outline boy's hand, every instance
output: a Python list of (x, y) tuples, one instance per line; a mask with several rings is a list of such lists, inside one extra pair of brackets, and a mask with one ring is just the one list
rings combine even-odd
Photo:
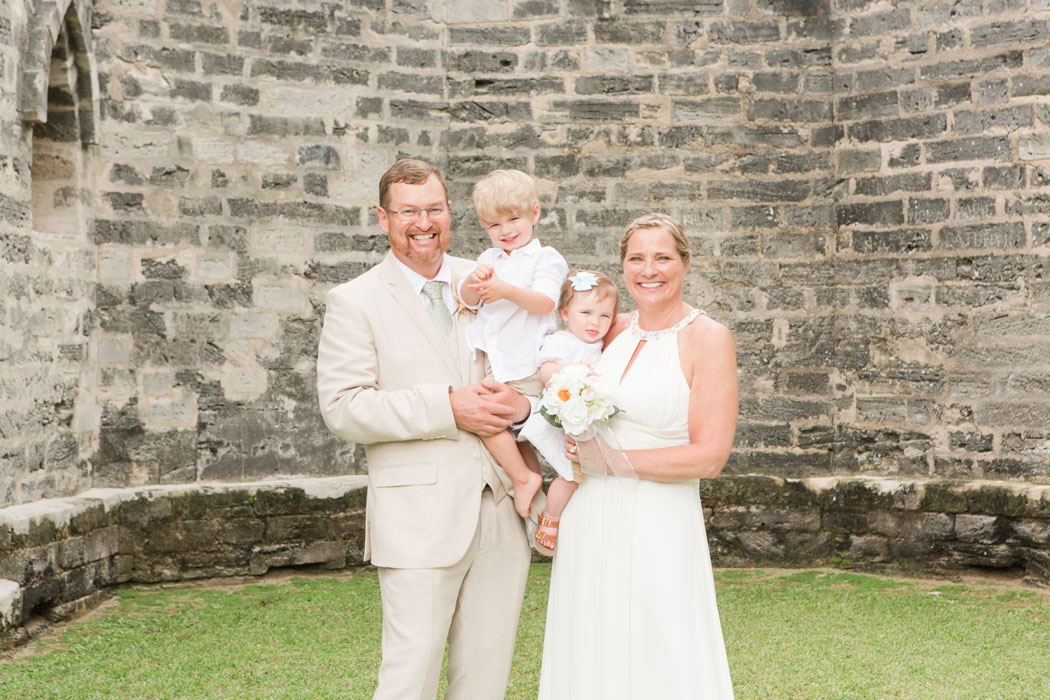
[(503, 281), (494, 274), (491, 274), (485, 279), (466, 286), (475, 291), (482, 301), (487, 303), (491, 303), (508, 297), (516, 287)]
[(491, 265), (483, 264), (479, 264), (474, 269), (467, 277), (464, 281), (464, 284), (473, 285), (488, 279), (493, 275), (493, 269)]

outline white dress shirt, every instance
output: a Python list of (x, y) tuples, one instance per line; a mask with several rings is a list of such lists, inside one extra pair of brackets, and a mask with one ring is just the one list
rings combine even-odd
[[(505, 298), (495, 302), (479, 304), (476, 322), (467, 329), (467, 341), (475, 351), (487, 352), (494, 377), (497, 381), (505, 382), (527, 377), (535, 373), (538, 367), (537, 352), (543, 338), (557, 328), (555, 311), (545, 315), (531, 314)], [(524, 289), (540, 293), (552, 299), (556, 306), (560, 297), (561, 287), (568, 273), (568, 264), (554, 248), (542, 246), (536, 238), (523, 247), (507, 253), (500, 248), (490, 248), (479, 256), (477, 263), (492, 265), (495, 275), (505, 282)]]
[[(441, 268), (433, 279), (444, 283), (442, 287), (442, 297), (451, 314), (454, 314), (458, 307), (454, 299), (452, 289), (452, 269), (447, 255), (443, 255)], [(423, 287), (426, 282), (431, 281), (414, 271), (394, 256), (394, 260), (425, 308), (429, 308), (429, 299), (423, 292)]]

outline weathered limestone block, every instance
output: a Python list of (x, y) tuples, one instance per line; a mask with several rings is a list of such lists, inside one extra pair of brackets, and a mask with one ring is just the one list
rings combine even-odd
[(872, 532), (892, 538), (898, 538), (912, 540), (930, 540), (947, 539), (952, 536), (954, 527), (953, 519), (947, 515), (931, 513), (898, 513), (887, 511), (873, 511), (867, 514), (868, 526)]
[(0, 579), (0, 639), (20, 620), (20, 615), (22, 599), (22, 590), (18, 583), (5, 579)]
[(1040, 520), (1023, 518), (1015, 520), (1010, 523), (1010, 527), (1012, 534), (1026, 544), (1030, 545), (1043, 546), (1050, 545), (1050, 522), (1044, 520)]
[(984, 544), (994, 544), (1000, 541), (1003, 536), (1002, 529), (999, 518), (995, 516), (963, 514), (957, 514), (955, 518), (955, 535), (959, 540)]
[(845, 555), (848, 560), (855, 563), (884, 563), (891, 560), (889, 543), (886, 537), (874, 535), (858, 535), (849, 537), (849, 546)]
[(346, 567), (346, 546), (340, 542), (314, 542), (307, 544), (292, 544), (270, 545), (253, 548), (250, 560), (250, 570), (253, 575), (260, 575), (277, 566), (297, 566), (305, 564), (324, 564), (327, 569), (337, 569)]

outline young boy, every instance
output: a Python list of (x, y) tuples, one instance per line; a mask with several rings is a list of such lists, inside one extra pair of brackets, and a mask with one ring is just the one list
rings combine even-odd
[[(477, 320), (468, 328), (467, 339), (473, 348), (487, 353), (494, 378), (513, 387), (523, 395), (538, 396), (544, 387), (538, 376), (537, 352), (543, 337), (557, 329), (555, 310), (568, 269), (566, 261), (554, 248), (543, 246), (533, 236), (533, 229), (541, 214), (534, 181), (525, 173), (514, 170), (496, 170), (485, 176), (474, 188), (473, 197), (478, 217), (493, 245), (479, 256), (477, 265), (460, 284), (459, 297), (463, 303), (478, 310)], [(505, 431), (484, 440), (486, 447), (514, 482), (514, 503), (518, 513), (527, 519), (532, 499), (542, 484), (538, 459), (526, 443), (519, 444)]]

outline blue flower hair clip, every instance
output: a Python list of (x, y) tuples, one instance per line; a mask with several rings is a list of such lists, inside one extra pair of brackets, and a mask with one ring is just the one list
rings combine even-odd
[(576, 291), (588, 291), (598, 284), (598, 277), (592, 273), (584, 271), (580, 271), (567, 279), (572, 283), (572, 288)]

